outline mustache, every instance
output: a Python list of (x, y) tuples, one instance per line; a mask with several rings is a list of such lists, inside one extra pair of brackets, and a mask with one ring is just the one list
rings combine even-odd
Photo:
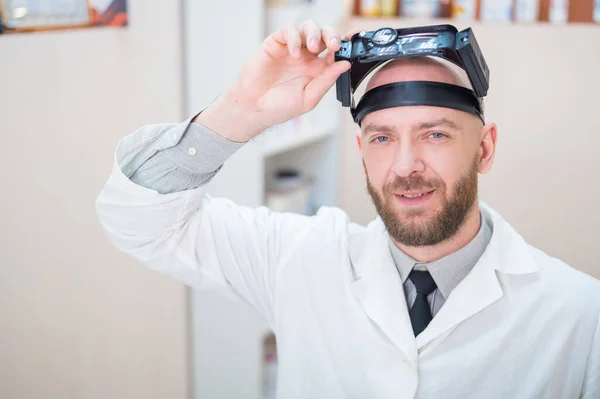
[(437, 189), (440, 185), (439, 181), (435, 180), (426, 180), (423, 176), (407, 177), (396, 176), (395, 179), (386, 185), (385, 190), (387, 192), (407, 191), (416, 190), (432, 190)]

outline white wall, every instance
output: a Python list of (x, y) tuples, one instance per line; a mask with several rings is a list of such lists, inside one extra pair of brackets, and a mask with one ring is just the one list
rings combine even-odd
[(0, 36), (0, 221), (0, 397), (8, 399), (81, 399), (184, 398), (188, 396), (188, 358), (185, 289), (179, 284), (145, 268), (112, 247), (101, 230), (95, 215), (94, 201), (111, 170), (114, 149), (118, 139), (144, 124), (181, 120), (183, 116), (181, 10), (178, 1), (130, 0), (130, 27), (123, 29), (100, 29)]
[[(598, 102), (600, 90), (600, 26), (585, 25), (554, 26), (550, 25), (476, 23), (472, 26), (491, 71), (490, 88), (486, 103), (487, 120), (497, 122), (499, 132), (496, 159), (492, 172), (479, 178), (481, 198), (501, 213), (530, 243), (588, 273), (600, 279), (600, 254), (597, 249), (600, 232), (600, 165), (598, 159), (600, 144), (600, 125)], [(352, 123), (348, 110), (344, 109), (342, 114), (348, 139), (341, 141), (341, 177), (340, 204), (357, 222), (366, 223), (376, 215), (366, 191), (362, 166), (354, 137), (357, 127)], [(370, 21), (352, 20), (346, 28), (374, 29), (388, 25), (394, 27), (435, 23), (435, 21)], [(457, 23), (459, 29), (467, 27)]]

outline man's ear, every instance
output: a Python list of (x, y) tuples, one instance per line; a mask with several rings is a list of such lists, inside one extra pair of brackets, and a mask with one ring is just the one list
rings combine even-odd
[(490, 171), (494, 161), (497, 141), (497, 127), (495, 123), (491, 123), (486, 125), (482, 127), (481, 136), (480, 148), (479, 150), (480, 154), (478, 162), (478, 172), (482, 174), (488, 173)]
[(360, 152), (361, 149), (361, 139), (360, 134), (357, 134), (356, 137), (357, 145)]

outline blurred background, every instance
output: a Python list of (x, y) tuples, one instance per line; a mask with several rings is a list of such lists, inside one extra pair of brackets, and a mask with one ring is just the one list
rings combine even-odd
[[(4, 34), (0, 34), (0, 221), (0, 399), (125, 398), (272, 398), (277, 375), (276, 340), (260, 317), (249, 308), (207, 292), (193, 292), (120, 253), (108, 242), (97, 221), (93, 204), (110, 173), (117, 140), (144, 125), (185, 120), (206, 106), (231, 83), (244, 60), (268, 34), (283, 26), (310, 18), (344, 32), (357, 28), (367, 30), (446, 23), (473, 28), (491, 70), (490, 89), (486, 102), (487, 119), (497, 122), (500, 134), (493, 172), (480, 178), (481, 199), (499, 211), (530, 243), (586, 273), (600, 279), (600, 256), (595, 247), (600, 240), (600, 166), (600, 107), (600, 0), (310, 0), (128, 0), (54, 1), (0, 0)], [(354, 135), (356, 130), (347, 109), (341, 109), (332, 89), (314, 111), (262, 134), (232, 157), (208, 188), (212, 195), (225, 195), (246, 206), (262, 205), (311, 214), (321, 205), (340, 206), (357, 222), (366, 223), (376, 216), (366, 191)]]

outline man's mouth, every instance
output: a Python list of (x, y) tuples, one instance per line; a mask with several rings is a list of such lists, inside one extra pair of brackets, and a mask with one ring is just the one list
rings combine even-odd
[(426, 193), (421, 193), (412, 195), (406, 194), (402, 194), (400, 195), (406, 198), (418, 198), (424, 195)]
[(427, 191), (416, 191), (400, 193), (394, 194), (398, 201), (404, 205), (419, 205), (425, 203), (432, 195), (435, 190), (431, 190)]
[(434, 191), (435, 190), (429, 189), (426, 190), (414, 191), (400, 192), (396, 194), (408, 198), (417, 198), (430, 193)]

